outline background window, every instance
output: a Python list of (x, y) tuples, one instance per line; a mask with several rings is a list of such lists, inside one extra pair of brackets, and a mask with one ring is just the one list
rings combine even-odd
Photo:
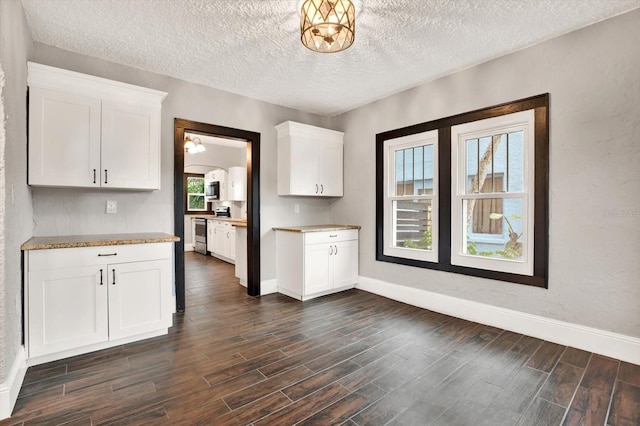
[(210, 205), (212, 203), (207, 202), (205, 196), (205, 180), (203, 174), (197, 174), (185, 173), (184, 176), (185, 194), (186, 198), (185, 211), (186, 214), (192, 214), (196, 212), (211, 212)]

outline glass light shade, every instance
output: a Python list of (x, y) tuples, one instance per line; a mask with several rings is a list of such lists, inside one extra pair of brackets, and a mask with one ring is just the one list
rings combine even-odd
[(355, 8), (351, 0), (307, 0), (302, 4), (301, 15), (301, 42), (310, 50), (322, 53), (335, 53), (346, 49), (353, 43), (355, 36)]

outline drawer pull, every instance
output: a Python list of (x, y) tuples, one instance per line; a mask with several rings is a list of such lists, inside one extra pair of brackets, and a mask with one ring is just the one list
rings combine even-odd
[(338, 236), (338, 234), (332, 234), (334, 235), (329, 235), (330, 238), (333, 238)]
[(108, 254), (98, 254), (99, 257), (117, 256), (117, 253), (110, 253)]
[(100, 285), (103, 285), (103, 269), (100, 269)]
[(116, 283), (116, 273), (115, 269), (112, 269), (113, 277), (113, 281), (112, 285), (115, 285)]
[(95, 185), (96, 181), (96, 169), (93, 169), (93, 182)]
[(108, 184), (108, 171), (109, 170), (105, 169), (105, 182), (103, 183)]

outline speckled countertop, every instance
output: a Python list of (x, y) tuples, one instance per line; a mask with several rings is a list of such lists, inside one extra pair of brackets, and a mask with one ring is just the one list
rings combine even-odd
[(233, 221), (232, 226), (235, 227), (247, 228), (247, 222), (245, 221), (241, 221), (243, 222), (234, 222)]
[(340, 225), (331, 224), (327, 225), (313, 225), (305, 226), (283, 227), (277, 227), (271, 228), (275, 231), (300, 232), (298, 233), (313, 232), (331, 231), (346, 230), (350, 230), (354, 229), (358, 230), (362, 228), (356, 225)]
[(139, 233), (117, 234), (72, 235), (64, 236), (38, 237), (34, 237), (23, 243), (20, 250), (35, 250), (82, 247), (107, 246), (116, 245), (173, 242), (181, 241), (179, 237), (173, 235), (157, 232), (159, 233)]
[(235, 218), (223, 217), (212, 215), (189, 215), (189, 217), (194, 218), (202, 218), (210, 220), (215, 220), (219, 221), (230, 222), (233, 224), (237, 223), (240, 224), (244, 223), (246, 225), (247, 220), (245, 219)]

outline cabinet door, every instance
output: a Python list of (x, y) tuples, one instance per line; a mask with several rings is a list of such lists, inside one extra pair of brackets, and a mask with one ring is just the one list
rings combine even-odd
[(332, 256), (329, 244), (309, 244), (304, 247), (305, 252), (304, 265), (304, 294), (305, 296), (329, 290), (333, 288), (332, 282), (332, 278), (330, 274), (330, 264)]
[(49, 270), (29, 271), (28, 294), (29, 357), (36, 357), (97, 343), (108, 341), (108, 322), (106, 268), (97, 266)]
[(89, 187), (100, 187), (100, 121), (101, 101), (95, 98), (43, 89), (33, 86), (29, 90), (29, 177), (29, 185)]
[(102, 187), (141, 189), (160, 189), (159, 175), (160, 153), (159, 147), (160, 143), (160, 106), (154, 106), (134, 105), (104, 101), (102, 107), (101, 183)]
[(246, 168), (242, 167), (229, 167), (229, 177), (228, 200), (235, 201), (246, 201)]
[(319, 167), (319, 175), (318, 179), (321, 186), (320, 195), (325, 196), (343, 196), (343, 146), (340, 144), (327, 144), (321, 148), (318, 155)]
[(110, 340), (122, 338), (148, 332), (156, 331), (171, 325), (171, 310), (169, 297), (171, 293), (169, 278), (171, 274), (168, 260), (158, 260), (108, 265), (109, 335)]
[(332, 262), (333, 288), (339, 288), (355, 284), (358, 280), (358, 240), (350, 240), (348, 241), (344, 241), (333, 244), (334, 250), (332, 257)]
[(236, 232), (235, 230), (232, 226), (231, 228), (227, 230), (227, 236), (228, 246), (227, 244), (228, 251), (226, 256), (230, 259), (235, 261), (236, 259)]
[(215, 222), (216, 224), (214, 228), (214, 235), (213, 239), (214, 241), (213, 252), (221, 256), (225, 256), (225, 251), (226, 237), (224, 225), (219, 222)]
[(320, 184), (318, 180), (319, 171), (318, 150), (317, 144), (312, 140), (301, 139), (291, 144), (290, 151), (290, 195), (311, 195), (313, 196), (320, 195)]
[[(208, 251), (212, 253), (214, 252), (214, 228), (215, 226), (213, 221), (209, 220), (207, 220), (207, 251)], [(195, 237), (194, 239), (194, 248), (195, 246)]]

